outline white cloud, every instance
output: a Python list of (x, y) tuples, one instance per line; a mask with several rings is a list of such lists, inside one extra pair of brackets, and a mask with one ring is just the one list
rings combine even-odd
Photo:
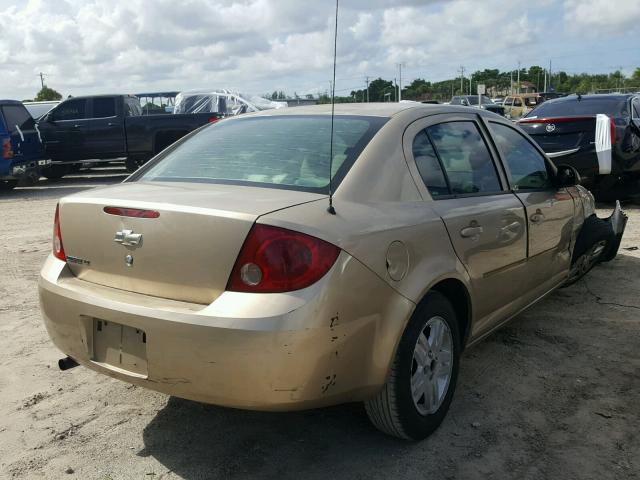
[(596, 33), (601, 34), (627, 34), (630, 28), (637, 35), (640, 30), (640, 0), (567, 0), (564, 7), (565, 11), (565, 22), (573, 31), (582, 32), (586, 30), (592, 35)]
[[(105, 92), (129, 92), (172, 89), (235, 87), (255, 93), (284, 89), (291, 93), (327, 90), (331, 76), (334, 3), (329, 1), (303, 2), (298, 0), (68, 0), (0, 0), (0, 14), (7, 26), (0, 37), (0, 61), (3, 66), (0, 85), (3, 97), (31, 98), (39, 88), (38, 72), (48, 73), (47, 84), (66, 95)], [(514, 62), (524, 53), (529, 54), (545, 39), (542, 34), (550, 30), (549, 19), (540, 20), (538, 7), (532, 8), (527, 0), (340, 0), (337, 91), (361, 88), (365, 75), (393, 77), (396, 62), (402, 62), (417, 75), (443, 76), (452, 73), (461, 63), (483, 69)], [(588, 3), (605, 26), (617, 22), (622, 25), (640, 9), (640, 1), (616, 2), (616, 8), (605, 9), (598, 0), (566, 0), (567, 13), (573, 12), (572, 21), (578, 25), (594, 20), (582, 6)], [(543, 0), (548, 10), (555, 10), (554, 0)], [(562, 17), (552, 27), (561, 28)], [(624, 9), (624, 15), (610, 12)]]

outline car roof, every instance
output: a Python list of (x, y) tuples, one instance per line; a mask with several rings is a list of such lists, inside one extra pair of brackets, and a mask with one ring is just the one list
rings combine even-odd
[[(381, 103), (348, 103), (335, 105), (335, 114), (340, 115), (392, 117), (409, 110), (422, 110), (426, 115), (451, 112), (469, 112), (468, 107), (459, 107), (440, 104), (425, 104), (417, 102), (413, 103), (379, 102)], [(267, 116), (298, 115), (330, 115), (332, 110), (331, 104), (321, 104), (323, 105), (300, 106), (277, 109), (266, 110), (254, 113), (244, 114), (240, 117)]]
[(1, 100), (0, 101), (0, 105), (23, 105), (22, 102), (15, 100), (7, 99), (3, 99)]

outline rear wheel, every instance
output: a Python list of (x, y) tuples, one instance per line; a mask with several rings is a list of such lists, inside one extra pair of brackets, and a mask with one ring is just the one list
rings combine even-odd
[(147, 159), (142, 157), (133, 156), (129, 157), (125, 160), (125, 165), (128, 172), (132, 173), (134, 172), (141, 166), (145, 163)]
[(437, 429), (448, 411), (454, 393), (459, 367), (460, 345), (460, 336), (455, 312), (448, 299), (438, 292), (430, 292), (414, 313), (402, 337), (387, 381), (382, 390), (373, 398), (365, 402), (366, 411), (373, 424), (384, 433), (408, 440), (421, 440)]
[(41, 175), (48, 179), (53, 180), (59, 179), (66, 175), (69, 171), (68, 166), (66, 165), (52, 165), (42, 169)]

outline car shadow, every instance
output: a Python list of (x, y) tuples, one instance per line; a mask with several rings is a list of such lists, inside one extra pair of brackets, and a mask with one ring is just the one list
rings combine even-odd
[[(597, 378), (598, 361), (585, 368), (585, 356), (598, 356), (609, 344), (598, 345), (593, 353), (583, 335), (604, 340), (610, 334), (610, 321), (616, 322), (629, 313), (619, 309), (638, 297), (634, 273), (640, 265), (640, 258), (632, 256), (633, 244), (623, 242), (621, 254), (611, 262), (599, 266), (584, 279), (569, 287), (558, 290), (464, 354), (457, 388), (451, 408), (440, 428), (425, 442), (409, 443), (381, 434), (369, 422), (362, 404), (349, 404), (316, 410), (288, 413), (253, 412), (217, 407), (172, 397), (143, 430), (144, 448), (137, 454), (142, 457), (151, 456), (170, 472), (188, 480), (204, 478), (464, 478), (482, 472), (502, 479), (513, 473), (511, 469), (525, 461), (525, 467), (545, 469), (549, 461), (566, 453), (560, 445), (540, 443), (539, 438), (560, 430), (574, 432), (563, 441), (563, 445), (584, 443), (585, 433), (596, 435), (603, 427), (594, 422), (573, 431), (567, 413), (591, 406), (575, 390), (581, 384), (565, 381), (579, 371), (581, 376)], [(624, 387), (621, 378), (594, 385), (594, 393)], [(549, 390), (556, 391), (552, 409), (546, 396)], [(540, 417), (545, 419), (548, 430), (541, 430)], [(572, 463), (566, 468), (580, 470), (580, 465)], [(494, 459), (491, 465), (484, 460), (488, 454)], [(619, 339), (623, 340), (629, 336), (621, 331)], [(622, 361), (613, 354), (611, 363)], [(625, 403), (632, 404), (633, 400), (620, 398)], [(610, 282), (614, 275), (620, 282)]]

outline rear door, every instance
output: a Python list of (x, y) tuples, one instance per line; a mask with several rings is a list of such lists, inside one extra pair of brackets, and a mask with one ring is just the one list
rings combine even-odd
[(488, 124), (506, 170), (511, 189), (525, 207), (527, 216), (528, 238), (528, 263), (531, 277), (537, 279), (535, 283), (541, 285), (556, 282), (564, 276), (570, 265), (570, 248), (574, 217), (574, 203), (572, 197), (565, 188), (557, 188), (554, 184), (554, 169), (527, 137), (511, 125), (490, 121)]
[(55, 160), (67, 160), (82, 159), (83, 155), (88, 128), (88, 119), (89, 113), (88, 102), (86, 98), (73, 98), (63, 102), (42, 119), (38, 125), (41, 132), (46, 152)]
[(7, 129), (10, 134), (13, 152), (14, 152), (14, 162), (22, 162), (38, 160), (42, 158), (42, 148), (38, 134), (35, 128), (35, 122), (24, 106), (17, 104), (10, 104), (2, 106), (3, 115)]
[(108, 96), (100, 96), (91, 99), (91, 116), (88, 122), (88, 132), (85, 151), (87, 158), (95, 158), (100, 159), (121, 157), (126, 155), (124, 123), (122, 108), (122, 97)]
[(436, 115), (415, 123), (405, 133), (404, 145), (407, 156), (413, 158), (423, 185), (434, 200), (431, 205), (444, 222), (457, 255), (470, 275), (476, 303), (474, 334), (490, 328), (496, 320), (517, 311), (520, 299), (528, 288), (524, 268), (526, 260), (526, 220), (523, 205), (506, 187), (504, 175), (498, 170), (490, 147), (486, 142), (476, 115), (458, 115)]

